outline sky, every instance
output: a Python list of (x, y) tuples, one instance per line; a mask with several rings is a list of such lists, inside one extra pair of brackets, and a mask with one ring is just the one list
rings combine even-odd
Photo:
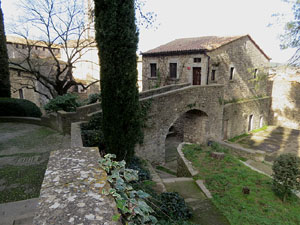
[[(151, 11), (157, 14), (155, 28), (140, 28), (139, 45), (138, 52), (144, 52), (178, 38), (208, 36), (231, 36), (249, 34), (254, 40), (272, 60), (274, 62), (279, 62), (284, 63), (292, 56), (295, 50), (291, 49), (285, 50), (280, 50), (280, 44), (279, 35), (283, 33), (283, 23), (292, 18), (290, 5), (280, 0), (147, 0), (143, 11)], [(2, 0), (2, 8), (4, 15), (5, 22), (12, 20), (17, 16), (21, 14), (20, 10), (14, 5), (19, 0)], [(287, 14), (286, 19), (281, 23), (277, 22), (278, 17), (271, 17), (274, 13)], [(267, 25), (274, 24), (271, 26)]]

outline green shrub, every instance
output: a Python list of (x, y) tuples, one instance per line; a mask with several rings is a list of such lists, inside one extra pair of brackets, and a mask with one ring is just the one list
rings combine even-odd
[(138, 182), (140, 182), (146, 180), (150, 180), (150, 174), (149, 170), (144, 167), (143, 164), (142, 160), (135, 156), (133, 156), (133, 157), (129, 163), (128, 164), (127, 168), (132, 169), (138, 171), (138, 178), (139, 176)]
[(42, 114), (39, 108), (32, 102), (24, 99), (4, 98), (0, 98), (0, 108), (1, 108), (0, 112), (0, 116), (10, 116), (29, 117), (41, 117)]
[(78, 101), (77, 102), (78, 96), (70, 93), (60, 96), (58, 96), (55, 98), (50, 100), (44, 107), (44, 109), (48, 112), (56, 112), (60, 110), (62, 110), (68, 112), (72, 112), (76, 111), (76, 107), (79, 107), (80, 105)]
[(81, 127), (81, 131), (82, 135), (83, 143), (85, 147), (93, 147), (98, 146), (100, 150), (104, 150), (105, 148), (104, 137), (102, 129), (102, 113), (98, 113), (94, 115), (93, 115), (89, 122), (86, 124), (82, 124)]
[(191, 218), (192, 214), (190, 209), (186, 204), (184, 200), (178, 193), (174, 192), (164, 192), (158, 197), (158, 201), (160, 202), (159, 208), (155, 209), (156, 215), (157, 213), (157, 218), (168, 220), (185, 220)]
[(292, 154), (283, 154), (276, 158), (272, 167), (273, 171), (273, 188), (275, 192), (276, 193), (281, 196), (283, 201), (285, 201), (287, 196), (291, 194), (293, 189), (294, 190), (300, 190), (300, 158)]
[(101, 102), (101, 93), (93, 93), (95, 94), (91, 94), (88, 96), (88, 100), (87, 104), (92, 104), (97, 102), (97, 101)]

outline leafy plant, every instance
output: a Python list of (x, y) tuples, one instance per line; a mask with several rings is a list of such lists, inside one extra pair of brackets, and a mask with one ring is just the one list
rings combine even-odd
[(192, 214), (190, 210), (185, 203), (184, 199), (177, 193), (175, 192), (163, 192), (159, 197), (160, 202), (161, 204), (156, 212), (157, 213), (159, 218), (164, 218), (170, 220), (170, 218), (173, 220), (178, 220), (187, 219), (191, 218)]
[(70, 93), (68, 93), (66, 94), (61, 96), (57, 96), (56, 98), (50, 100), (44, 107), (44, 109), (48, 112), (56, 112), (60, 110), (66, 111), (67, 112), (71, 112), (76, 111), (76, 107), (80, 106), (79, 102), (77, 102), (78, 96)]
[(92, 104), (97, 102), (97, 101), (101, 102), (101, 93), (94, 93), (92, 94), (91, 94), (88, 96), (88, 100), (87, 104)]
[(32, 102), (28, 100), (23, 99), (5, 98), (0, 98), (0, 108), (1, 108), (0, 112), (0, 116), (7, 116), (34, 117), (41, 117), (42, 114), (39, 108)]
[(143, 164), (142, 160), (135, 156), (134, 156), (131, 161), (126, 165), (128, 165), (127, 167), (128, 169), (132, 169), (138, 171), (138, 182), (144, 181), (146, 180), (150, 180), (150, 174), (149, 170), (144, 167)]
[(294, 190), (300, 190), (300, 158), (295, 155), (288, 153), (290, 154), (283, 154), (279, 156), (279, 157), (275, 159), (272, 169), (273, 169), (273, 188), (275, 192), (276, 193), (281, 196), (283, 201), (285, 201), (287, 196), (291, 194), (293, 189)]
[(81, 132), (84, 146), (89, 147), (93, 147), (98, 146), (100, 150), (106, 149), (105, 148), (104, 137), (102, 129), (102, 113), (98, 113), (94, 115), (93, 115), (89, 122), (86, 124), (82, 124), (81, 127)]
[(125, 169), (126, 162), (123, 160), (119, 162), (112, 160), (117, 157), (112, 154), (106, 154), (99, 162), (101, 167), (109, 174), (107, 179), (111, 186), (109, 190), (103, 189), (103, 194), (110, 195), (114, 197), (118, 208), (122, 215), (122, 218), (125, 223), (129, 225), (150, 224), (157, 224), (157, 219), (150, 214), (155, 211), (147, 204), (145, 200), (150, 197), (150, 195), (141, 190), (135, 191), (129, 182), (138, 181), (138, 171), (130, 169)]

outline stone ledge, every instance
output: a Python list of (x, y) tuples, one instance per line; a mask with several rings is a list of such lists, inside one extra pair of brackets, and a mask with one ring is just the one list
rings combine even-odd
[(115, 201), (111, 198), (102, 194), (102, 189), (110, 186), (106, 180), (108, 175), (99, 167), (98, 159), (100, 158), (98, 150), (94, 148), (76, 148), (68, 149), (55, 151), (51, 153), (41, 190), (37, 212), (33, 222), (34, 225), (55, 224), (80, 224), (84, 225), (97, 224), (110, 225), (121, 224), (118, 222), (113, 222), (112, 218), (117, 212)]
[(81, 121), (83, 122), (76, 122), (71, 124), (71, 147), (83, 147), (83, 143), (81, 133), (81, 124), (86, 123), (88, 122), (84, 121)]
[(184, 142), (180, 144), (179, 145), (177, 148), (177, 154), (178, 152), (177, 159), (177, 164), (178, 162), (177, 171), (177, 176), (180, 177), (192, 177), (198, 174), (198, 173), (193, 167), (191, 162), (186, 159), (182, 151), (183, 146), (186, 144), (191, 144), (189, 143)]
[(207, 198), (211, 199), (212, 197), (211, 193), (210, 192), (206, 187), (204, 184), (204, 181), (202, 180), (197, 180), (196, 183), (198, 186), (206, 196)]
[(259, 150), (255, 150), (244, 148), (240, 146), (226, 142), (222, 141), (214, 141), (222, 146), (227, 148), (232, 154), (237, 155), (243, 157), (244, 157), (257, 161), (264, 161), (265, 156), (265, 152)]

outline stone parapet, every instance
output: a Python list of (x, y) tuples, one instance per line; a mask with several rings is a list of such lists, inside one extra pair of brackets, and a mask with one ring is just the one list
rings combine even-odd
[(186, 143), (184, 142), (180, 144), (179, 145), (177, 148), (177, 177), (192, 177), (198, 174), (198, 170), (197, 172), (193, 167), (191, 162), (185, 158), (184, 154), (182, 151), (183, 146), (186, 144), (192, 144), (190, 143)]
[(256, 150), (244, 148), (238, 145), (222, 141), (214, 141), (217, 143), (226, 148), (234, 155), (236, 155), (240, 157), (244, 157), (248, 159), (251, 159), (257, 161), (264, 161), (265, 156), (265, 152), (258, 150)]
[(157, 88), (145, 91), (144, 91), (140, 93), (139, 94), (140, 99), (148, 97), (159, 94), (170, 91), (179, 89), (185, 87), (192, 85), (189, 83), (181, 83), (183, 84), (179, 84), (169, 85)]
[(102, 194), (102, 189), (109, 187), (105, 171), (100, 168), (98, 161), (100, 157), (98, 150), (95, 148), (79, 148), (75, 148), (53, 151), (50, 156), (47, 168), (42, 186), (36, 215), (33, 222), (34, 225), (51, 224), (82, 224), (86, 225), (91, 224), (105, 224), (109, 225), (120, 224), (119, 222), (115, 222), (111, 219), (117, 212), (115, 201), (111, 198)]

